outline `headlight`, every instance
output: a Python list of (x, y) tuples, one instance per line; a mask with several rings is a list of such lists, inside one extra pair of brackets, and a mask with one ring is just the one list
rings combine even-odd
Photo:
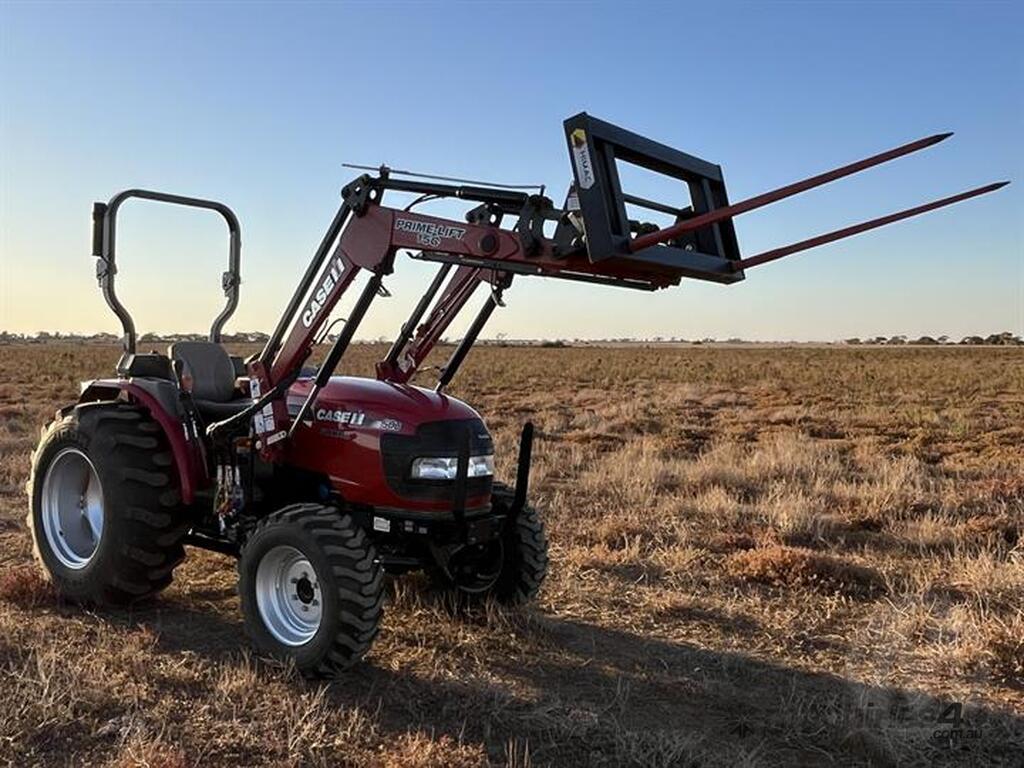
[[(411, 474), (412, 479), (433, 480), (453, 480), (457, 477), (458, 465), (458, 459), (454, 457), (421, 457), (412, 461)], [(470, 456), (468, 464), (468, 478), (490, 476), (494, 475), (494, 460), (493, 455), (482, 455), (480, 456)]]

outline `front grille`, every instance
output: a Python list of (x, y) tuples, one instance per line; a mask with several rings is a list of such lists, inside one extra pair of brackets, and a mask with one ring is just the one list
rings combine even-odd
[[(430, 422), (420, 425), (415, 435), (384, 434), (381, 438), (381, 449), (386, 480), (389, 486), (397, 495), (414, 500), (438, 501), (452, 499), (455, 482), (436, 480), (412, 480), (410, 474), (412, 461), (419, 457), (456, 457), (466, 429), (470, 431), (470, 455), (485, 455), (494, 453), (493, 442), (481, 419), (466, 419)], [(466, 478), (467, 498), (489, 495), (492, 483), (492, 477)]]

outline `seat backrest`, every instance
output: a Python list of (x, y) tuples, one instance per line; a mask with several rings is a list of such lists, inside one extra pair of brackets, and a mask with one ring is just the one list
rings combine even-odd
[(192, 377), (192, 394), (199, 399), (220, 402), (226, 402), (232, 399), (235, 392), (235, 375), (234, 366), (226, 350), (217, 343), (201, 341), (175, 342), (169, 348), (169, 356), (174, 360), (180, 360), (185, 366), (185, 373)]

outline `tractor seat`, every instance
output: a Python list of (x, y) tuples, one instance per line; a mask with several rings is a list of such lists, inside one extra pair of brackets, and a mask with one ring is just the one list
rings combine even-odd
[(251, 400), (240, 393), (235, 387), (235, 369), (229, 355), (220, 344), (210, 342), (190, 341), (171, 344), (168, 351), (170, 359), (183, 363), (183, 373), (192, 378), (192, 399), (200, 415), (209, 422), (219, 421), (228, 418), (251, 404)]

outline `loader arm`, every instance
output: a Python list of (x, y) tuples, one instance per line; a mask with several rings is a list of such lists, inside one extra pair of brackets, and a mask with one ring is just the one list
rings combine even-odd
[[(424, 323), (416, 328), (414, 338), (407, 332), (420, 318), (414, 317), (404, 324), (402, 331), (385, 358), (377, 364), (377, 378), (402, 384), (410, 380), (449, 326), (477, 289), (478, 285), (486, 279), (481, 268), (464, 266), (458, 268), (447, 284), (444, 291)], [(443, 277), (449, 272), (449, 265), (444, 265), (437, 273)], [(494, 270), (488, 270), (492, 275)]]
[[(383, 278), (393, 271), (395, 255), (403, 249), (416, 259), (440, 263), (440, 269), (376, 370), (379, 380), (408, 383), (482, 282), (490, 285), (490, 295), (441, 372), (437, 388), (442, 389), (452, 378), (515, 275), (547, 277), (654, 291), (690, 278), (729, 284), (744, 280), (744, 269), (999, 189), (1006, 182), (989, 185), (745, 258), (741, 256), (732, 220), (741, 214), (937, 144), (952, 134), (937, 134), (730, 205), (721, 167), (583, 114), (565, 120), (564, 129), (575, 176), (563, 208), (556, 208), (547, 197), (496, 186), (447, 184), (406, 179), (382, 165), (377, 175), (362, 175), (343, 188), (340, 207), (278, 325), (260, 355), (250, 362), (258, 429), (264, 448), (287, 437), (303, 420), (340, 361), (374, 298), (383, 291)], [(307, 360), (334, 307), (362, 270), (371, 276), (331, 348), (299, 413), (290, 419), (282, 395)], [(621, 162), (675, 179), (688, 200), (654, 201), (623, 191), (619, 173)], [(418, 201), (445, 197), (476, 204), (461, 222), (410, 211)], [(388, 191), (420, 195), (413, 204), (401, 210), (382, 205)], [(660, 227), (635, 219), (637, 209), (673, 215), (675, 223)], [(512, 228), (501, 226), (505, 217), (516, 218)], [(545, 225), (555, 223), (554, 234), (546, 235)]]

